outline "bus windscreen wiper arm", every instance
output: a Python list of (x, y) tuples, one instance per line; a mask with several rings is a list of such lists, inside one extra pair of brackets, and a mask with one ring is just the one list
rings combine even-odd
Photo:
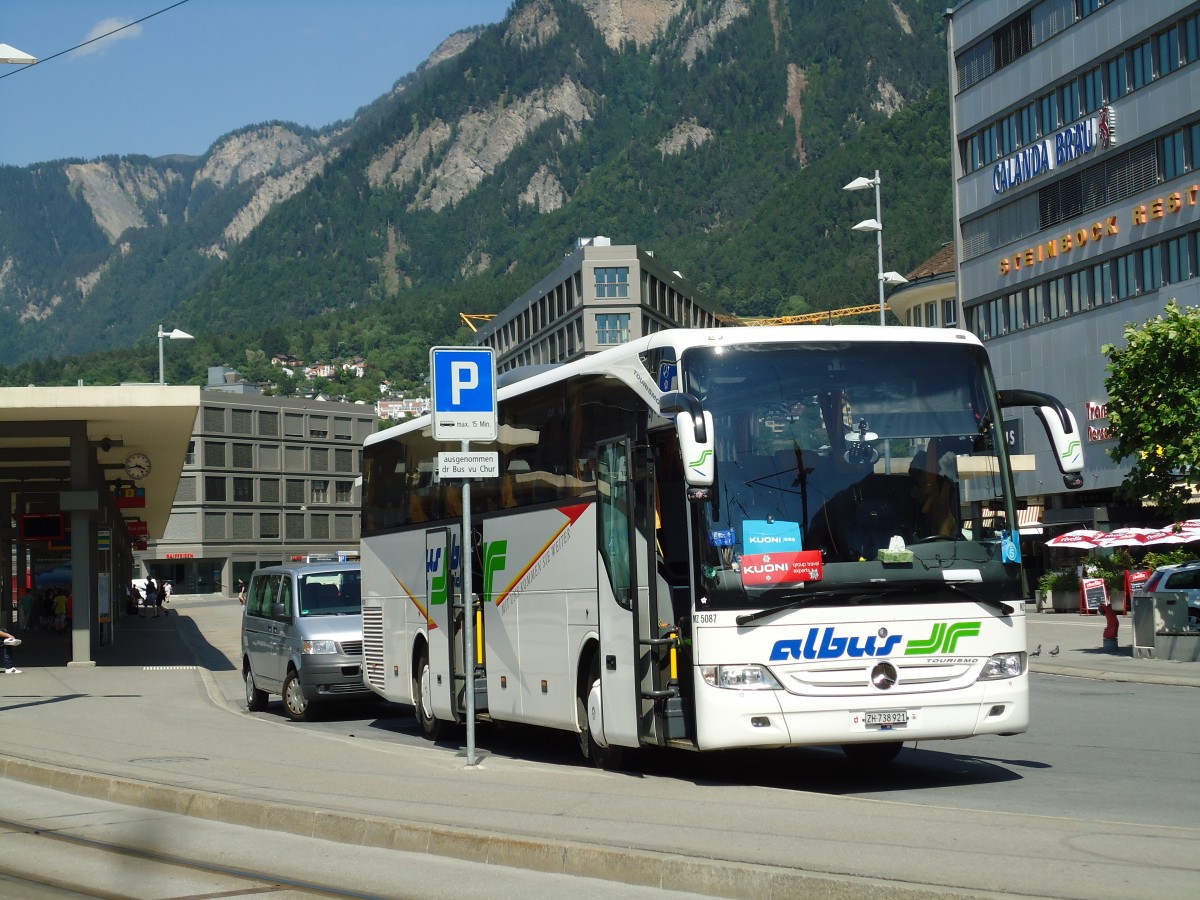
[(1014, 611), (1013, 607), (1002, 601), (988, 597), (979, 596), (965, 589), (958, 584), (951, 582), (946, 582), (946, 586), (952, 590), (959, 593), (976, 602), (993, 608), (1006, 616), (1011, 616)]

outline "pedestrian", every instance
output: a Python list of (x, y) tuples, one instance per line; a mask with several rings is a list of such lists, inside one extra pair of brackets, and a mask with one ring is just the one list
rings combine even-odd
[(146, 582), (145, 593), (145, 608), (148, 610), (153, 610), (153, 617), (157, 617), (158, 613), (158, 592), (156, 584), (152, 578), (148, 578)]
[(160, 595), (162, 599), (162, 602), (169, 602), (171, 594), (173, 593), (173, 587), (171, 582), (165, 580), (161, 582), (160, 589)]
[(243, 579), (239, 579), (237, 584), (238, 588), (238, 595), (239, 603), (244, 606), (246, 602), (246, 583)]
[(28, 631), (32, 621), (35, 602), (35, 596), (31, 588), (20, 598), (18, 612), (18, 617), (19, 627), (21, 631)]
[(68, 607), (68, 599), (65, 592), (60, 588), (53, 600), (53, 628), (56, 633), (63, 634), (66, 630), (66, 626)]
[(23, 671), (15, 667), (11, 654), (10, 648), (18, 646), (23, 642), (18, 638), (0, 629), (0, 639), (2, 639), (3, 653), (3, 668), (4, 674), (21, 674)]
[(162, 581), (159, 585), (157, 593), (155, 613), (156, 618), (161, 611), (163, 615), (167, 614), (163, 609), (164, 603), (166, 603), (170, 593), (168, 582)]

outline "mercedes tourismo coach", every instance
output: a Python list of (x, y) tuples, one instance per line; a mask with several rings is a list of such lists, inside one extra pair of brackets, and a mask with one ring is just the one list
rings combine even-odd
[[(1032, 405), (1044, 424), (1067, 484), (1078, 486), (1082, 457), (1076, 420), (1056, 399), (1034, 391), (997, 392), (982, 343), (966, 332), (943, 329), (803, 326), (663, 331), (583, 359), (500, 382), (496, 444), (471, 447), (499, 452), (499, 476), (471, 482), (469, 540), (463, 540), (462, 481), (438, 480), (437, 453), (461, 449), (460, 442), (435, 442), (429, 416), (382, 431), (365, 442), (362, 534), (364, 679), (383, 698), (413, 705), (428, 737), (464, 720), (471, 688), (478, 720), (522, 722), (578, 733), (581, 751), (599, 765), (616, 765), (624, 748), (672, 746), (696, 749), (840, 744), (850, 756), (890, 760), (904, 742), (1023, 732), (1030, 721), (1023, 584), (1010, 460), (1000, 425), (1003, 407)], [(474, 615), (474, 646), (464, 647), (465, 615)], [(468, 564), (475, 596), (461, 596)]]

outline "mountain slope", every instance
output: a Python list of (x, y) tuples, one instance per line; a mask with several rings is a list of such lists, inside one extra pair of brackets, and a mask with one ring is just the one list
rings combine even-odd
[[(848, 226), (874, 212), (839, 186), (878, 167), (884, 174), (887, 268), (908, 269), (949, 237), (949, 152), (940, 7), (926, 0), (869, 0), (835, 5), (799, 0), (526, 0), (515, 3), (505, 22), (459, 36), (432, 60), (351, 119), (316, 133), (272, 122), (221, 139), (201, 160), (105, 160), (0, 169), (0, 322), (0, 344), (10, 361), (127, 346), (163, 317), (192, 332), (309, 344), (320, 330), (355, 331), (341, 317), (422, 321), (434, 340), (452, 336), (457, 318), (434, 295), (472, 311), (494, 311), (553, 267), (577, 236), (599, 234), (652, 248), (737, 313), (770, 314), (791, 302), (826, 309), (869, 300), (874, 291), (874, 249)], [(23, 207), (43, 223), (29, 235), (7, 226)]]

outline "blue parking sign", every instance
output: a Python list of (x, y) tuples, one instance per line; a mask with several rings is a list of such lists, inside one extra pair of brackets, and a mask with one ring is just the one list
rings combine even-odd
[(431, 391), (434, 440), (494, 441), (497, 435), (495, 358), (493, 348), (435, 347), (430, 350)]

